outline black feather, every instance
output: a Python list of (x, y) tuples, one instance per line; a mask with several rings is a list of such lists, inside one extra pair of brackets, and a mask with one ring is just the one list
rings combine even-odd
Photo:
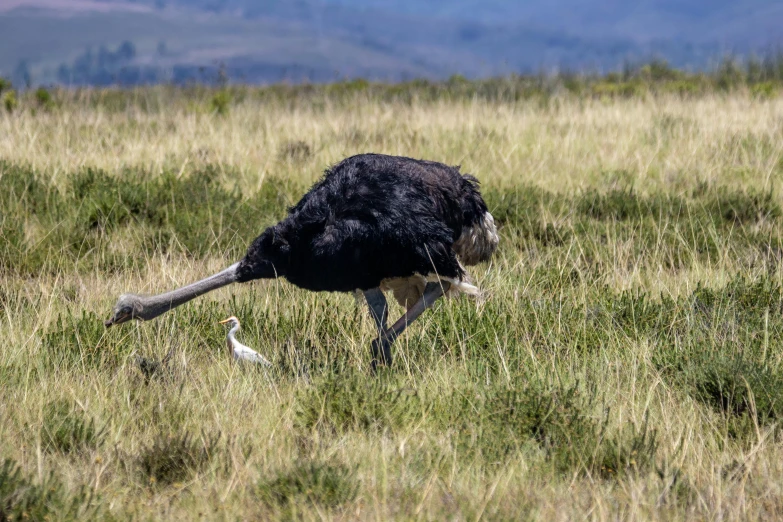
[(289, 210), (289, 215), (278, 224), (269, 228), (253, 241), (238, 268), (239, 281), (283, 276), (296, 286), (315, 291), (350, 291), (378, 287), (382, 279), (432, 273), (459, 279), (464, 273), (451, 247), (465, 228), (475, 225), (487, 210), (474, 177), (460, 174), (459, 169), (436, 162), (376, 154), (363, 154), (348, 158), (327, 170), (325, 174), (298, 203)]

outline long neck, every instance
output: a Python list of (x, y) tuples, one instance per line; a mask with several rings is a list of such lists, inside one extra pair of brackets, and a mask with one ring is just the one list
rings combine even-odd
[(234, 353), (234, 342), (236, 342), (235, 334), (241, 327), (237, 324), (232, 327), (229, 331), (227, 335), (227, 344), (229, 352), (233, 359)]
[(240, 263), (236, 263), (226, 269), (209, 277), (189, 285), (158, 295), (141, 297), (143, 307), (141, 311), (137, 311), (135, 315), (143, 319), (148, 320), (156, 317), (199, 296), (237, 281), (237, 269)]

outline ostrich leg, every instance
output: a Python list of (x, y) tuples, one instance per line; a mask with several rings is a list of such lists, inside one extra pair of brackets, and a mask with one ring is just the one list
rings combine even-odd
[[(375, 371), (378, 362), (388, 366), (392, 364), (391, 346), (398, 336), (427, 309), (433, 306), (436, 301), (447, 291), (450, 285), (448, 282), (442, 281), (440, 282), (428, 283), (421, 298), (399, 319), (395, 322), (393, 326), (380, 333), (378, 338), (372, 342), (372, 370)], [(382, 361), (378, 360), (378, 354), (382, 354)]]
[(363, 292), (370, 309), (370, 313), (375, 323), (379, 335), (385, 331), (387, 327), (388, 311), (388, 307), (386, 299), (382, 291), (378, 288), (374, 288)]
[[(386, 299), (380, 288), (374, 288), (363, 292), (370, 310), (370, 314), (375, 323), (379, 338), (382, 336), (387, 327), (388, 311), (388, 307)], [(379, 352), (379, 346), (373, 341), (372, 348), (372, 367), (374, 371), (381, 355)], [(389, 350), (383, 353), (384, 364), (391, 364), (391, 355)]]

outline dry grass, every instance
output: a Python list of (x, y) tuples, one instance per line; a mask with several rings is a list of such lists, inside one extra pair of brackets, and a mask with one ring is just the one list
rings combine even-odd
[[(691, 101), (672, 98), (616, 101), (553, 99), (543, 108), (536, 103), (500, 105), (480, 102), (391, 105), (365, 101), (360, 95), (348, 109), (320, 106), (292, 111), (280, 106), (261, 105), (250, 100), (234, 105), (227, 117), (215, 117), (204, 108), (174, 104), (170, 110), (150, 113), (134, 108), (122, 113), (86, 109), (77, 103), (51, 114), (11, 116), (0, 119), (0, 156), (10, 161), (28, 163), (54, 177), (88, 165), (114, 171), (130, 165), (159, 171), (166, 168), (186, 171), (205, 161), (239, 170), (243, 189), (257, 189), (267, 175), (282, 175), (313, 180), (325, 166), (358, 151), (372, 150), (378, 152), (437, 158), (462, 165), (465, 170), (478, 173), (485, 181), (502, 186), (527, 182), (561, 190), (632, 182), (638, 190), (666, 189), (683, 190), (700, 181), (741, 186), (768, 187), (777, 165), (783, 129), (783, 102), (778, 98), (762, 102), (746, 96), (727, 97), (715, 95)], [(304, 142), (312, 153), (305, 158), (291, 158), (282, 153), (293, 143)], [(611, 174), (624, 171), (625, 177), (618, 179)], [(149, 96), (165, 96), (155, 90)]]
[[(99, 516), (178, 519), (330, 518), (345, 519), (757, 519), (783, 516), (783, 448), (778, 427), (783, 325), (779, 263), (783, 233), (779, 184), (783, 171), (783, 99), (758, 100), (735, 94), (694, 99), (654, 98), (607, 102), (565, 98), (518, 104), (463, 103), (385, 104), (361, 99), (351, 105), (290, 109), (243, 100), (222, 116), (174, 101), (163, 112), (110, 112), (71, 102), (49, 112), (0, 115), (0, 188), (12, 169), (26, 165), (73, 207), (88, 203), (71, 199), (71, 178), (87, 166), (103, 169), (114, 179), (145, 173), (187, 180), (207, 168), (217, 169), (221, 188), (239, 187), (248, 199), (272, 183), (289, 182), (278, 193), (277, 216), (330, 164), (356, 152), (373, 151), (442, 160), (479, 176), (493, 211), (502, 217), (502, 247), (493, 263), (473, 271), (486, 299), (443, 302), (398, 340), (395, 369), (375, 380), (368, 373), (371, 327), (368, 315), (350, 296), (306, 293), (281, 280), (226, 288), (155, 321), (104, 331), (99, 323), (122, 291), (159, 292), (225, 268), (274, 217), (264, 212), (257, 223), (237, 223), (229, 213), (209, 217), (215, 242), (186, 253), (190, 231), (183, 228), (163, 242), (144, 247), (151, 224), (130, 220), (96, 237), (90, 249), (35, 261), (20, 255), (1, 269), (0, 454), (14, 460), (33, 483), (53, 471), (71, 493), (87, 485)], [(70, 413), (101, 432), (101, 437), (70, 452), (46, 450), (43, 428), (54, 403), (70, 405)], [(276, 362), (269, 373), (243, 370), (228, 363), (218, 320), (233, 313), (244, 319), (243, 340)], [(3, 220), (22, 219), (27, 249), (52, 237), (52, 222), (44, 213), (14, 216), (6, 207)], [(130, 355), (159, 358), (176, 346), (170, 373), (145, 385)], [(681, 198), (685, 215), (655, 205), (658, 197)], [(736, 373), (746, 387), (710, 390)], [(622, 214), (613, 204), (656, 209)], [(616, 203), (594, 203), (599, 194), (615, 194)], [(62, 209), (60, 227), (79, 219)], [(772, 194), (767, 202), (741, 198), (753, 194)], [(645, 433), (654, 446), (634, 445)], [(735, 357), (745, 357), (746, 366), (732, 366)]]

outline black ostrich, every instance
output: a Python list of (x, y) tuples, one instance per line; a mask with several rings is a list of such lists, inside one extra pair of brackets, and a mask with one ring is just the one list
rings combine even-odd
[[(247, 282), (255, 279), (284, 277), (296, 286), (313, 291), (363, 292), (378, 330), (378, 338), (372, 342), (372, 368), (379, 363), (390, 365), (392, 360), (390, 346), (405, 328), (443, 295), (474, 294), (478, 291), (469, 281), (463, 265), (473, 265), (490, 259), (498, 243), (497, 228), (478, 190), (478, 182), (474, 177), (460, 174), (459, 169), (436, 162), (376, 154), (362, 154), (348, 158), (326, 171), (324, 176), (289, 212), (288, 216), (255, 239), (242, 260), (217, 274), (190, 285), (157, 296), (122, 295), (115, 306), (112, 318), (104, 323), (107, 327), (134, 319), (149, 320), (210, 291), (235, 282)], [(390, 289), (397, 301), (408, 310), (391, 328), (387, 328), (388, 307), (383, 293)]]

